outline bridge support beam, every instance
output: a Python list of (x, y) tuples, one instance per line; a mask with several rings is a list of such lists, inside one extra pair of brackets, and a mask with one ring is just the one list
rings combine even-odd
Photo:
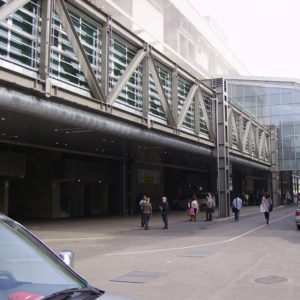
[(273, 124), (269, 129), (271, 133), (270, 136), (270, 142), (271, 162), (271, 166), (272, 178), (271, 185), (272, 197), (274, 205), (276, 206), (280, 204), (280, 193), (281, 195), (280, 188), (279, 178), (278, 163), (278, 157), (277, 132), (276, 128)]
[(228, 122), (228, 101), (226, 89), (226, 83), (223, 79), (222, 85), (218, 85), (215, 89), (216, 93), (216, 131), (216, 143), (217, 145), (216, 150), (217, 164), (218, 180), (217, 184), (219, 208), (219, 214), (222, 218), (230, 215), (230, 186), (229, 181), (230, 177), (229, 166), (229, 145)]

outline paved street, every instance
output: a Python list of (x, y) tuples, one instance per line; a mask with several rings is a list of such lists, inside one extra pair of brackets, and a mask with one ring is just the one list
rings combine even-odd
[(159, 214), (153, 216), (150, 223), (150, 230), (146, 231), (139, 227), (139, 217), (127, 217), (83, 219), (25, 223), (32, 231), (54, 250), (58, 252), (68, 248), (75, 252), (75, 269), (92, 284), (105, 290), (143, 300), (158, 299), (265, 299), (299, 299), (300, 289), (299, 275), (300, 267), (299, 254), (300, 232), (296, 228), (294, 221), (295, 206), (276, 208), (271, 215), (270, 224), (265, 226), (263, 214), (259, 213), (259, 207), (245, 208), (239, 222), (234, 222), (233, 218), (220, 219), (215, 217), (213, 222), (204, 222), (204, 214), (194, 223), (189, 222), (184, 212), (172, 212), (169, 217), (169, 230), (162, 230), (162, 221)]

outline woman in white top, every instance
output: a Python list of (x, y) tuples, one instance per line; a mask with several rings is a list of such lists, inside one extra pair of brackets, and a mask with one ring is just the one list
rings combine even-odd
[(263, 212), (266, 220), (266, 224), (269, 224), (270, 210), (271, 205), (272, 207), (272, 201), (269, 193), (267, 192), (265, 192), (263, 198), (262, 196), (262, 200), (260, 208), (261, 212)]

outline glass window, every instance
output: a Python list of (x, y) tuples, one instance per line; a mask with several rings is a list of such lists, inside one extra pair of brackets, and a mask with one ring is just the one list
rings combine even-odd
[(282, 141), (283, 149), (289, 148), (293, 148), (294, 146), (294, 141), (293, 137), (282, 137)]
[[(0, 57), (6, 60), (11, 61), (19, 65), (32, 69), (37, 70), (39, 63), (39, 57), (40, 47), (39, 43), (40, 27), (40, 2), (36, 0), (31, 0), (23, 8), (16, 11), (16, 12), (0, 23)], [(8, 1), (0, 1), (2, 5)]]
[[(21, 299), (24, 293), (23, 299), (28, 299), (34, 297), (24, 291), (32, 291), (39, 294), (40, 299), (55, 292), (70, 288), (82, 288), (88, 286), (85, 281), (71, 272), (61, 264), (60, 260), (48, 249), (36, 239), (31, 236), (31, 234), (17, 224), (10, 220), (0, 219), (0, 242), (1, 250), (0, 254), (1, 268), (1, 299)], [(16, 296), (18, 292), (20, 296)]]
[(256, 97), (254, 96), (245, 96), (244, 101), (244, 107), (252, 107), (256, 106)]
[(299, 118), (300, 116), (300, 103), (298, 104), (299, 103), (296, 103), (292, 104), (292, 107), (294, 115), (299, 114)]
[[(126, 69), (138, 51), (131, 45), (123, 40), (122, 38), (115, 34), (113, 34), (111, 42), (110, 66), (109, 71), (109, 89), (111, 90), (115, 85)], [(117, 102), (125, 104), (133, 108), (140, 110), (142, 109), (142, 64), (140, 64), (135, 71), (121, 92), (117, 99)], [(150, 93), (151, 95), (151, 88)]]
[(293, 115), (282, 115), (281, 118), (282, 122), (282, 126), (289, 126), (294, 125), (294, 120)]
[(238, 85), (233, 84), (229, 85), (231, 86), (231, 97), (234, 98), (238, 98), (242, 99), (243, 97), (243, 87), (242, 85)]
[(282, 104), (281, 106), (282, 114), (293, 114), (293, 105), (291, 104), (284, 104), (284, 105)]
[(287, 170), (291, 170), (295, 169), (296, 163), (296, 161), (294, 159), (290, 160), (288, 160), (284, 159), (283, 164), (283, 168), (281, 169)]
[(295, 158), (295, 153), (294, 148), (283, 147), (283, 156), (285, 160), (290, 160)]
[(271, 116), (271, 124), (278, 126), (280, 126), (281, 122), (281, 117), (279, 116)]
[[(150, 76), (150, 113), (151, 113), (156, 116), (166, 119), (166, 115), (163, 108), (160, 97), (159, 96), (158, 91), (153, 79), (152, 74)], [(158, 74), (163, 88), (164, 94), (167, 100), (170, 107), (171, 109), (172, 105), (172, 75), (170, 70), (159, 64), (157, 64), (157, 72)]]
[(288, 89), (281, 89), (281, 104), (288, 104), (292, 103), (292, 90)]
[(268, 89), (264, 87), (256, 87), (255, 90), (256, 90), (257, 100), (257, 105), (259, 106), (263, 106), (268, 105)]
[(163, 87), (164, 93), (170, 106), (171, 108), (172, 106), (172, 76), (171, 71), (167, 70), (167, 69), (160, 65), (159, 66), (158, 64), (157, 69), (161, 83)]
[(152, 74), (150, 74), (150, 82), (149, 86), (150, 88), (149, 93), (150, 101), (149, 106), (150, 104), (150, 113), (154, 115), (163, 118), (161, 119), (166, 119), (166, 115), (162, 105), (156, 85), (152, 76)]
[(295, 150), (296, 152), (300, 152), (300, 139), (300, 135), (297, 136), (297, 134), (294, 138), (294, 146), (299, 148), (299, 151), (297, 150), (296, 149), (298, 148), (295, 148)]
[(270, 114), (273, 115), (281, 115), (281, 105), (271, 105), (270, 108)]
[(256, 93), (255, 95), (255, 87), (249, 86), (244, 86), (244, 97), (255, 97)]
[(272, 122), (270, 121), (270, 117), (268, 116), (263, 116), (265, 117), (261, 117), (257, 118), (257, 121), (262, 124), (266, 125), (270, 125)]
[(257, 117), (265, 116), (269, 116), (270, 114), (270, 107), (268, 106), (260, 106), (262, 107), (257, 107)]
[(275, 105), (280, 104), (280, 93), (276, 93), (278, 94), (269, 94), (269, 104), (271, 105)]
[[(295, 122), (295, 135), (299, 135), (300, 137), (300, 123), (296, 121)], [(300, 119), (300, 116), (299, 117)]]
[(298, 90), (293, 90), (293, 102), (296, 103), (300, 103), (300, 91)]
[(294, 136), (294, 126), (283, 126), (282, 129), (282, 135), (286, 137), (289, 136)]
[[(51, 47), (51, 76), (86, 89), (88, 89), (88, 85), (82, 69), (74, 52), (72, 46), (56, 12), (54, 11), (52, 15)], [(99, 82), (101, 78), (101, 27), (96, 25), (81, 13), (80, 15), (73, 11), (69, 10), (70, 17), (90, 63), (95, 75)]]
[[(178, 114), (182, 113), (181, 112), (187, 97), (190, 91), (192, 84), (188, 82), (182, 78), (178, 77)], [(185, 120), (184, 120), (182, 125), (187, 128), (190, 129), (194, 129), (194, 112), (195, 114), (194, 107), (194, 99), (191, 103), (190, 107), (188, 109)]]

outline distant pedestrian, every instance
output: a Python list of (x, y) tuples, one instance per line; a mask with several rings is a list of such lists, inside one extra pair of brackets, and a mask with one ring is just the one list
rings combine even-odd
[(196, 221), (197, 215), (199, 211), (199, 205), (197, 200), (197, 196), (195, 195), (193, 195), (193, 198), (191, 204), (191, 208), (195, 209), (194, 210), (194, 221)]
[(169, 209), (169, 205), (167, 199), (167, 197), (162, 197), (162, 203), (160, 207), (161, 211), (162, 219), (163, 219), (164, 227), (161, 229), (168, 229), (168, 219)]
[(286, 200), (286, 204), (288, 204), (292, 203), (292, 197), (289, 191), (288, 190), (285, 196)]
[(144, 226), (145, 230), (148, 230), (149, 228), (149, 221), (151, 217), (152, 213), (152, 206), (150, 202), (150, 198), (147, 198), (146, 196), (146, 200), (145, 200), (143, 205), (144, 221)]
[(244, 195), (244, 205), (247, 206), (249, 205), (249, 196), (247, 192), (245, 192)]
[(191, 202), (188, 202), (188, 207), (187, 211), (188, 209), (188, 214), (190, 218), (189, 221), (193, 221), (191, 222), (195, 221), (195, 211), (193, 207), (191, 206)]
[(242, 199), (238, 196), (234, 198), (232, 205), (232, 211), (234, 212), (235, 216), (235, 221), (239, 221), (240, 209), (241, 211), (242, 206), (243, 202), (242, 204)]
[(212, 197), (209, 192), (207, 195), (206, 193), (206, 221), (212, 221), (212, 215), (214, 202)]
[(267, 192), (265, 192), (261, 202), (260, 211), (263, 212), (266, 220), (266, 224), (269, 224), (270, 212), (271, 211), (273, 206), (271, 198), (269, 193)]
[(144, 227), (145, 223), (144, 208), (145, 207), (143, 207), (147, 197), (148, 196), (144, 195), (143, 196), (140, 201), (139, 204), (140, 211), (141, 215), (141, 227)]

